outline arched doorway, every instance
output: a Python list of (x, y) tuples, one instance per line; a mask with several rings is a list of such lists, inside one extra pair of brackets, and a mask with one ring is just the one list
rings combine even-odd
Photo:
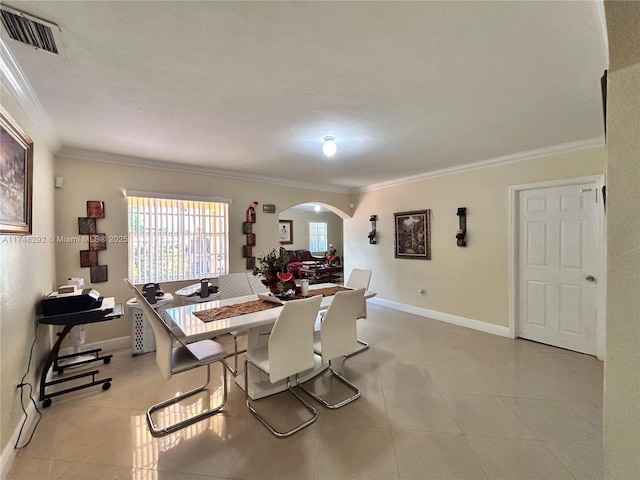
[(343, 219), (349, 216), (332, 206), (320, 203), (303, 203), (287, 209), (279, 213), (279, 235), (282, 245), (288, 250), (296, 251), (301, 250), (308, 250), (314, 258), (322, 258), (335, 249), (336, 263), (343, 265), (344, 246)]

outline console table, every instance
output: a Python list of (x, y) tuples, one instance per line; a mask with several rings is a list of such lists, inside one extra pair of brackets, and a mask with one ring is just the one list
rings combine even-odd
[[(61, 343), (74, 326), (111, 320), (121, 317), (124, 313), (123, 304), (114, 304), (112, 308), (86, 310), (78, 312), (49, 316), (39, 315), (38, 320), (40, 324), (59, 325), (64, 326), (63, 330), (57, 334), (58, 338), (45, 361), (40, 382), (40, 399), (43, 403), (43, 408), (49, 407), (52, 402), (52, 398), (63, 394), (97, 385), (102, 385), (102, 390), (110, 389), (112, 377), (95, 380), (99, 370), (88, 371), (50, 381), (46, 380), (48, 372), (51, 367), (59, 374), (63, 373), (65, 368), (72, 368), (68, 365), (62, 366), (58, 361), (86, 355), (94, 355), (93, 358), (73, 363), (73, 367), (84, 365), (97, 361), (102, 361), (108, 365), (113, 355), (99, 355), (100, 348), (62, 356), (59, 355)], [(81, 379), (88, 379), (85, 383), (61, 390), (51, 392), (47, 392), (48, 387)]]

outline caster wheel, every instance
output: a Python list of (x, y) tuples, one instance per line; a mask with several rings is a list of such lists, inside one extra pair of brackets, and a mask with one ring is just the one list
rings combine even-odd
[(43, 402), (42, 406), (44, 407), (42, 408), (47, 408), (52, 404), (52, 400), (50, 398), (46, 398)]
[(106, 391), (107, 390), (111, 387), (111, 383), (109, 382), (107, 382), (102, 384), (102, 389)]
[(111, 360), (111, 357), (108, 357), (104, 358), (103, 362), (105, 363), (103, 364), (109, 364)]

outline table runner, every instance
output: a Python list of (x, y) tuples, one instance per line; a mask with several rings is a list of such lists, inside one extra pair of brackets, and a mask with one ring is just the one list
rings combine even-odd
[(254, 300), (246, 302), (230, 305), (214, 308), (207, 310), (193, 312), (194, 315), (204, 322), (208, 322), (225, 319), (232, 317), (256, 312), (272, 308), (279, 307), (280, 305), (262, 300)]
[[(281, 305), (274, 303), (258, 299), (241, 303), (214, 308), (206, 310), (193, 312), (194, 315), (204, 322), (209, 322), (228, 318), (245, 314), (253, 313), (272, 308), (278, 307)], [(321, 295), (324, 296), (331, 296), (340, 291), (349, 290), (348, 288), (338, 286), (319, 289), (309, 290), (309, 296)], [(289, 299), (293, 300), (304, 298), (299, 296), (293, 296)]]
[[(309, 296), (319, 295), (326, 296), (332, 296), (341, 291), (350, 290), (350, 288), (339, 286), (335, 286), (333, 287), (329, 287), (318, 289), (314, 289), (309, 291)], [(295, 297), (298, 298), (303, 298), (301, 297)]]

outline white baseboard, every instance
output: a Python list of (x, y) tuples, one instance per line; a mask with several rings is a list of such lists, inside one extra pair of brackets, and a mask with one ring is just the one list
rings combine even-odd
[[(18, 425), (2, 452), (0, 459), (0, 478), (3, 479), (7, 478), (9, 472), (17, 455), (17, 451), (14, 447), (17, 441), (21, 426), (26, 416), (23, 413)], [(29, 437), (30, 433), (37, 418), (37, 413), (32, 402), (25, 396), (25, 399), (28, 403), (26, 407), (27, 419), (23, 429), (23, 436), (22, 441), (26, 442)], [(38, 390), (36, 389), (34, 394), (37, 395)]]
[[(131, 348), (131, 336), (124, 336), (126, 337), (121, 337), (98, 342), (87, 344), (83, 344), (80, 349), (83, 351), (100, 348), (106, 352), (120, 349), (129, 347)], [(73, 353), (73, 347), (67, 347), (60, 350), (60, 355), (65, 355)]]
[(507, 327), (491, 324), (481, 321), (451, 314), (423, 308), (392, 301), (377, 297), (368, 300), (368, 302), (392, 309), (409, 313), (460, 326), (500, 336), (511, 338), (515, 338), (514, 333)]

